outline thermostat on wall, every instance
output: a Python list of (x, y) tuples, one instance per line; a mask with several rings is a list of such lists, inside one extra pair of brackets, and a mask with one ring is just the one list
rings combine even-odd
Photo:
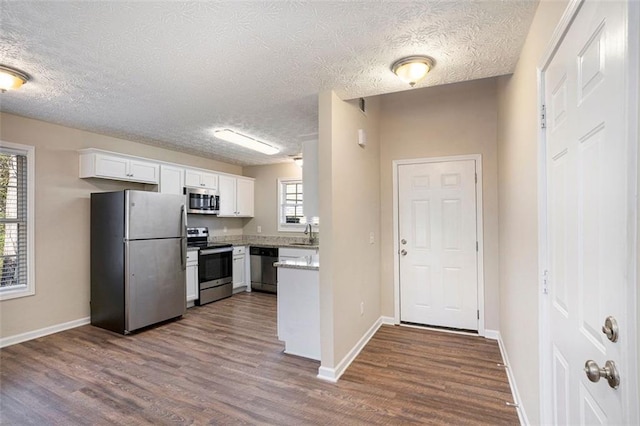
[(367, 141), (366, 138), (366, 133), (364, 129), (358, 129), (358, 143), (361, 147), (365, 147)]

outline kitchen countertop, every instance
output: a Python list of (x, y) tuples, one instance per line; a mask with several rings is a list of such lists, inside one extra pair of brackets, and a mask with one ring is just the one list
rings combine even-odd
[(311, 256), (305, 256), (293, 259), (288, 259), (277, 262), (274, 263), (274, 266), (280, 268), (298, 269), (307, 270), (312, 270), (319, 271), (319, 255), (313, 255)]
[(295, 244), (294, 242), (280, 241), (274, 239), (274, 241), (270, 241), (269, 239), (264, 239), (264, 241), (249, 241), (241, 239), (235, 240), (229, 240), (219, 241), (236, 246), (248, 246), (268, 248), (276, 248), (285, 247), (290, 248), (313, 249), (318, 249), (320, 245), (316, 244), (311, 245), (307, 244)]

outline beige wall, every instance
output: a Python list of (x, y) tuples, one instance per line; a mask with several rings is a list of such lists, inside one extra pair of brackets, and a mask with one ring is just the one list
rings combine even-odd
[[(322, 264), (320, 271), (322, 367), (333, 368), (342, 360), (380, 316), (380, 250), (379, 246), (380, 222), (379, 138), (378, 133), (379, 111), (379, 99), (367, 99), (367, 115), (362, 114), (355, 103), (342, 101), (332, 92), (322, 92), (319, 97), (319, 178), (320, 214), (322, 230), (320, 253)], [(361, 128), (366, 130), (368, 141), (365, 149), (357, 144), (358, 132)], [(375, 243), (369, 244), (369, 234), (374, 233)], [(360, 304), (364, 302), (364, 315), (360, 314)]]
[(500, 216), (500, 297), (501, 333), (527, 416), (532, 424), (539, 423), (539, 397), (538, 284), (538, 240), (537, 165), (537, 68), (538, 62), (566, 6), (566, 1), (552, 2), (543, 1), (539, 5), (513, 76), (500, 78), (498, 82), (498, 145)]
[(278, 232), (278, 211), (279, 207), (278, 198), (278, 185), (277, 180), (280, 178), (291, 178), (302, 179), (302, 169), (292, 162), (269, 165), (244, 167), (243, 171), (244, 175), (255, 178), (255, 214), (254, 218), (247, 220), (244, 226), (244, 234), (249, 235), (253, 235), (258, 234), (257, 227), (261, 225), (262, 235), (298, 236), (303, 234), (296, 232)]
[(483, 183), (484, 241), (485, 321), (485, 328), (498, 330), (499, 326), (498, 245), (497, 147), (496, 136), (497, 116), (496, 79), (480, 80), (402, 92), (381, 96), (380, 141), (381, 145), (380, 166), (381, 183), (382, 305), (382, 315), (394, 316), (393, 237), (392, 160), (476, 154), (482, 154)]
[(36, 294), (33, 296), (7, 300), (0, 302), (0, 337), (7, 337), (87, 317), (89, 313), (89, 198), (91, 192), (126, 189), (143, 189), (143, 185), (97, 179), (79, 179), (78, 149), (92, 147), (237, 174), (241, 174), (241, 167), (216, 161), (65, 127), (7, 114), (0, 114), (0, 140), (27, 145), (35, 146), (35, 266)]

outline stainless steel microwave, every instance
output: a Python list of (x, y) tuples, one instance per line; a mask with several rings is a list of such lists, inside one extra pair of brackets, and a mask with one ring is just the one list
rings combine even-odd
[(219, 212), (219, 197), (218, 192), (210, 189), (192, 188), (184, 188), (184, 193), (186, 197), (186, 201), (188, 206), (187, 213), (206, 214), (217, 215)]

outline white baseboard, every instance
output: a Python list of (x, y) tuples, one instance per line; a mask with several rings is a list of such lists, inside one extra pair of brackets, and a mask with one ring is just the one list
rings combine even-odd
[[(337, 365), (335, 368), (323, 367), (319, 367), (317, 378), (334, 383), (336, 383), (349, 366), (377, 331), (383, 323), (386, 324), (393, 324), (393, 319), (388, 317), (380, 317), (374, 323), (347, 354)], [(392, 322), (386, 322), (390, 319)]]
[(381, 323), (387, 325), (396, 325), (394, 317), (382, 316), (380, 318)]
[(505, 346), (499, 331), (485, 329), (485, 337), (493, 340), (497, 340), (502, 357), (506, 368), (505, 368), (512, 393), (514, 403), (518, 404), (517, 411), (520, 422), (521, 425), (526, 426), (530, 425), (530, 424), (520, 397), (516, 382), (511, 370), (511, 366)]
[(90, 324), (90, 317), (83, 318), (55, 325), (17, 335), (0, 338), (0, 348), (2, 348), (34, 339), (42, 337), (62, 331), (85, 325)]

